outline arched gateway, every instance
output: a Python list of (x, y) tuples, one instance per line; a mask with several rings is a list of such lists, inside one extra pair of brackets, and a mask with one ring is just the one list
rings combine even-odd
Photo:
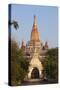
[(42, 76), (43, 66), (38, 57), (38, 53), (34, 52), (34, 54), (30, 62), (29, 70), (28, 77), (30, 79), (42, 78)]
[(31, 73), (31, 79), (39, 79), (40, 78), (39, 73), (38, 67), (37, 69), (35, 66)]

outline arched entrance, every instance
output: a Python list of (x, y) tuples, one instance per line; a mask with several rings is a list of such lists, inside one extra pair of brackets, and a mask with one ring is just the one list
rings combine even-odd
[(38, 79), (39, 77), (39, 71), (36, 67), (32, 70), (31, 77), (33, 79)]

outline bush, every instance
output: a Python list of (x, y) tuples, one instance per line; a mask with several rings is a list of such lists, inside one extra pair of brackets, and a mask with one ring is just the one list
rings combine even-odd
[(58, 81), (58, 49), (56, 48), (52, 49), (49, 49), (46, 54), (46, 58), (45, 59), (44, 64), (46, 75), (48, 79), (52, 79), (56, 81)]
[(23, 53), (22, 49), (19, 48), (16, 42), (17, 41), (11, 41), (11, 85), (18, 85), (18, 83), (20, 83), (24, 80), (26, 73), (27, 75), (29, 63), (27, 62), (23, 55)]

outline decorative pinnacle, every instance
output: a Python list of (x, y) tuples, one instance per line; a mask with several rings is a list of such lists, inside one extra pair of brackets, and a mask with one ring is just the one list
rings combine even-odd
[(36, 16), (34, 14), (34, 27), (36, 24)]

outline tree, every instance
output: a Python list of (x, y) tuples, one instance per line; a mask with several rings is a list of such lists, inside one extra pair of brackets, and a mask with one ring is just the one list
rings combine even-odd
[(19, 48), (16, 42), (17, 41), (11, 41), (11, 85), (18, 85), (18, 83), (21, 83), (24, 79), (28, 71), (28, 68), (29, 64), (26, 60), (23, 55), (23, 53), (22, 49)]
[(9, 34), (9, 46), (11, 43), (11, 28), (12, 24), (15, 29), (16, 31), (19, 27), (19, 25), (17, 21), (13, 20), (14, 21), (9, 20), (8, 22)]
[(54, 49), (49, 49), (46, 54), (46, 57), (44, 62), (44, 66), (47, 78), (49, 79), (53, 79), (54, 81), (58, 81), (58, 48), (52, 48)]
[(13, 19), (12, 23), (10, 19), (8, 25), (9, 23), (9, 28), (12, 24), (13, 26), (16, 30), (19, 28), (18, 22), (14, 20)]

